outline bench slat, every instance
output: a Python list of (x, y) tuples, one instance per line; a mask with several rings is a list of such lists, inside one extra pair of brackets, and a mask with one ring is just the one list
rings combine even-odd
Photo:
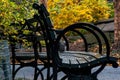
[[(60, 58), (62, 58), (62, 62), (68, 64), (78, 64), (87, 63), (98, 59), (99, 58), (105, 57), (103, 56), (102, 56), (98, 53), (88, 52), (74, 51), (66, 51), (61, 53), (60, 54)], [(72, 63), (69, 63), (70, 62)]]

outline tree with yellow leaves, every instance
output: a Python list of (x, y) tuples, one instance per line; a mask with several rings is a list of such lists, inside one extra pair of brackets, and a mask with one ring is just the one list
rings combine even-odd
[(59, 29), (64, 28), (71, 24), (79, 22), (95, 22), (99, 20), (106, 19), (108, 19), (110, 15), (109, 11), (110, 9), (107, 4), (107, 1), (105, 0), (79, 0), (81, 1), (77, 0), (48, 0), (48, 9), (50, 13), (50, 16), (53, 22), (55, 28)]

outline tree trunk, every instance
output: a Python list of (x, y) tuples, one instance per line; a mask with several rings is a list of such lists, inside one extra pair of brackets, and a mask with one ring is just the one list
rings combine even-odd
[(114, 49), (119, 50), (120, 50), (120, 0), (114, 0), (114, 8), (115, 12), (114, 21)]
[(39, 0), (39, 2), (44, 4), (47, 9), (47, 0)]

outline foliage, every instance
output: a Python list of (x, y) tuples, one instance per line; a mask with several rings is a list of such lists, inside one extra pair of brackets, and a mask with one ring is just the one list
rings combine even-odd
[[(54, 24), (54, 27), (59, 29), (64, 28), (71, 24), (82, 21), (83, 22), (96, 22), (97, 20), (106, 19), (110, 16), (112, 16), (108, 13), (113, 12), (109, 10), (112, 8), (108, 7), (107, 2), (106, 0), (48, 0), (48, 9), (50, 13), (50, 16)], [(35, 11), (32, 7), (32, 5), (33, 3), (39, 1), (37, 0), (1, 0), (0, 5), (0, 31), (4, 31), (2, 32), (6, 35), (10, 34), (17, 33), (17, 32), (13, 26), (8, 26), (11, 24), (9, 23), (16, 22), (14, 23), (20, 22), (24, 23), (24, 19), (27, 19), (32, 17), (35, 12)], [(109, 6), (111, 6), (110, 3)]]
[(34, 10), (33, 8), (32, 10), (32, 5), (34, 2), (34, 0), (15, 0), (15, 3), (14, 0), (1, 0), (0, 5), (0, 31), (4, 31), (2, 32), (6, 35), (14, 33), (17, 33), (13, 26), (9, 26), (11, 22), (12, 23), (16, 22), (14, 23), (19, 22), (24, 22), (24, 19), (32, 17), (35, 11)]
[(110, 11), (110, 18), (113, 18), (114, 16), (114, 7), (113, 2), (109, 2), (108, 5), (110, 8), (109, 13)]
[(50, 16), (53, 22), (54, 26), (54, 27), (59, 29), (64, 28), (71, 24), (82, 21), (83, 22), (97, 22), (95, 21), (109, 18), (110, 15), (109, 10), (111, 8), (109, 8), (106, 0), (48, 0), (48, 9), (50, 13), (51, 16)]

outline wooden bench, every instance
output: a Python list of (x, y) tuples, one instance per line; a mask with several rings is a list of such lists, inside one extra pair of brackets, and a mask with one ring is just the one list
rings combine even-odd
[[(98, 28), (95, 25), (87, 23), (76, 23), (69, 26), (60, 32), (60, 33), (56, 38), (56, 35), (53, 30), (52, 31), (53, 26), (51, 23), (49, 16), (49, 14), (43, 4), (42, 4), (39, 6), (38, 4), (34, 4), (33, 7), (38, 10), (38, 12), (39, 14), (34, 16), (37, 21), (41, 24), (41, 29), (43, 33), (45, 42), (46, 42), (47, 57), (48, 63), (49, 65), (49, 60), (52, 60), (53, 74), (53, 80), (57, 80), (57, 77), (58, 71), (61, 71), (65, 73), (66, 75), (60, 80), (66, 80), (64, 79), (68, 78), (68, 80), (79, 80), (83, 78), (85, 78), (82, 80), (98, 80), (97, 77), (97, 76), (104, 68), (107, 64), (112, 64), (114, 68), (115, 67), (118, 67), (117, 60), (115, 57), (111, 57), (110, 54), (110, 47), (109, 42), (107, 38), (103, 32)], [(78, 46), (77, 50), (72, 50), (59, 51), (60, 45), (59, 43), (63, 40), (63, 36), (65, 36), (68, 42), (70, 42), (69, 47), (69, 50), (71, 46), (70, 45), (78, 45)], [(90, 38), (86, 38), (88, 37), (84, 36), (84, 32), (83, 34), (82, 31), (86, 31), (88, 34), (92, 34), (92, 37), (90, 37), (94, 40), (95, 39), (97, 43), (95, 47), (94, 45), (94, 48), (88, 47), (88, 42)], [(74, 33), (71, 35), (76, 35), (80, 37), (81, 40), (82, 38), (82, 44), (81, 42), (76, 44), (77, 43), (74, 43), (73, 39), (70, 39), (68, 35), (70, 33)], [(92, 72), (91, 71), (93, 68), (98, 67), (99, 65), (99, 67), (96, 71)], [(84, 48), (81, 52), (79, 45), (82, 45), (83, 49)], [(90, 79), (86, 79), (86, 77), (88, 78)], [(75, 48), (77, 47), (72, 47)]]

